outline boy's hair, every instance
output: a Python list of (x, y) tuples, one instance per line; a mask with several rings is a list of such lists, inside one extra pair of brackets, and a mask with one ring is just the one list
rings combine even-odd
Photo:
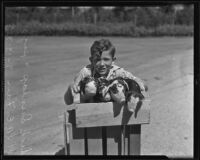
[(90, 49), (91, 53), (91, 55), (92, 57), (97, 55), (100, 56), (101, 56), (101, 55), (103, 51), (109, 51), (107, 50), (111, 51), (109, 52), (113, 59), (115, 55), (115, 48), (111, 42), (107, 39), (100, 39), (102, 40), (94, 41), (94, 42)]

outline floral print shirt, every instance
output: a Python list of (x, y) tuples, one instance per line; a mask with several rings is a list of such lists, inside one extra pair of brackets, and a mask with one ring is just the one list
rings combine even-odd
[[(118, 66), (114, 64), (112, 64), (111, 68), (107, 76), (108, 77), (104, 77), (108, 80), (109, 80), (119, 77), (132, 79), (136, 81), (140, 87), (141, 89), (141, 91), (145, 91), (145, 87), (143, 81), (137, 77), (136, 77), (131, 73)], [(94, 75), (94, 73), (92, 73), (92, 66), (90, 65), (86, 65), (88, 66), (83, 67), (77, 75), (75, 76), (73, 84), (78, 86), (80, 81), (86, 77), (89, 76)]]

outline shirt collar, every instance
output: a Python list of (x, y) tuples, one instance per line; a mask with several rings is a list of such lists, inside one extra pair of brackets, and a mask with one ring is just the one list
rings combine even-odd
[[(112, 72), (114, 72), (119, 69), (120, 69), (120, 67), (114, 64), (112, 64), (109, 72), (106, 78), (107, 78), (111, 75), (114, 73)], [(92, 74), (94, 74), (92, 76), (95, 74), (93, 68), (91, 64), (90, 64), (85, 67), (89, 69), (90, 69)]]

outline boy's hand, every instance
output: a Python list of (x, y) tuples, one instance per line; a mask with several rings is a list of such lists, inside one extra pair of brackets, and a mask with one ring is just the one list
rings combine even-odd
[(72, 88), (75, 93), (79, 93), (80, 91), (80, 86), (79, 85), (75, 85), (75, 83), (72, 87)]
[(80, 94), (78, 93), (79, 94), (75, 94), (74, 97), (74, 103), (80, 103)]
[(148, 91), (148, 89), (147, 85), (146, 85), (142, 83), (138, 83), (140, 87), (141, 91)]
[(137, 83), (139, 86), (141, 91), (145, 91), (145, 87), (143, 83), (141, 83), (137, 82)]

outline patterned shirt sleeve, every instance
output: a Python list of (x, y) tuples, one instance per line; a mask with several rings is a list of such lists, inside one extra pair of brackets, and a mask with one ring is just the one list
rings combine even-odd
[(83, 67), (77, 75), (76, 73), (76, 75), (73, 82), (75, 86), (76, 84), (78, 86), (81, 80), (86, 77), (90, 75), (91, 73), (91, 72), (88, 68), (84, 67), (84, 69)]

